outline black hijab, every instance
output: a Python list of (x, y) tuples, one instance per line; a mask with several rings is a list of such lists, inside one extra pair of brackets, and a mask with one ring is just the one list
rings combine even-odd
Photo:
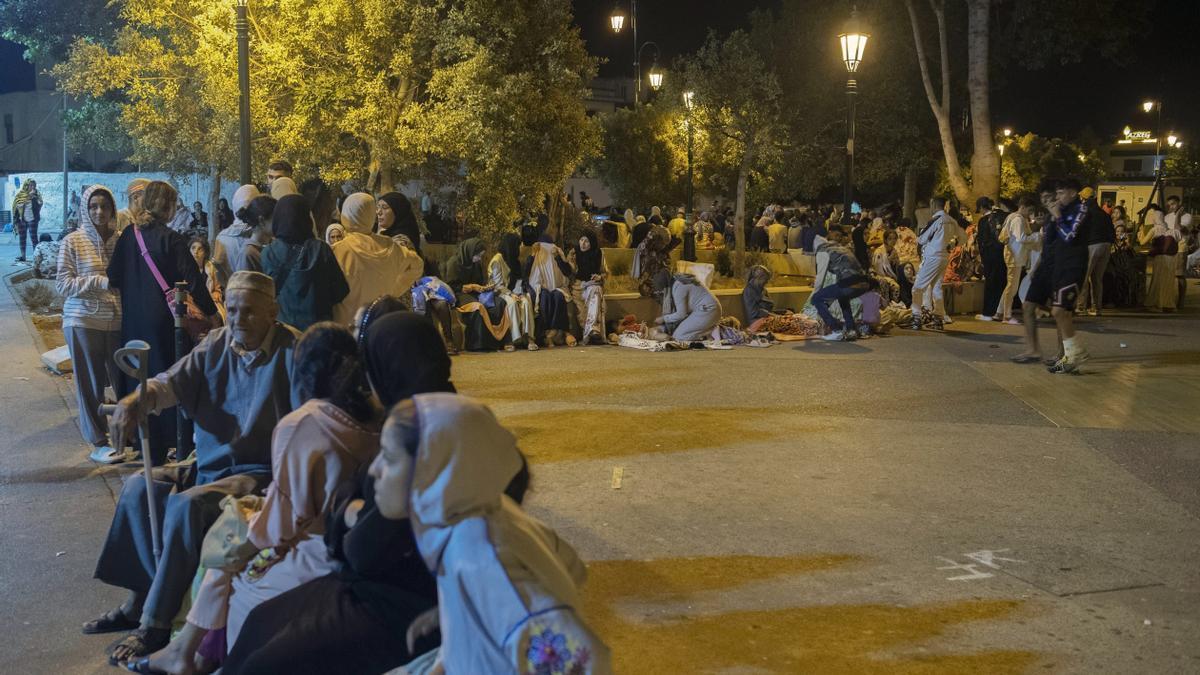
[(522, 265), (520, 259), (521, 236), (515, 233), (505, 233), (501, 238), (499, 245), (499, 251), (504, 261), (508, 266), (510, 271), (508, 282), (508, 286), (510, 290), (514, 289), (517, 283), (521, 278)]
[(275, 237), (293, 245), (299, 245), (310, 239), (314, 238), (313, 222), (308, 203), (300, 194), (285, 195), (276, 202), (272, 217), (272, 230)]
[(399, 402), (421, 393), (444, 392), (455, 393), (456, 389), (450, 381), (451, 361), (440, 333), (432, 321), (425, 316), (406, 311), (386, 313), (368, 326), (364, 349), (365, 365), (372, 387), (385, 407), (389, 408)]
[(483, 268), (483, 261), (475, 262), (474, 257), (486, 251), (486, 246), (480, 238), (469, 238), (459, 244), (458, 250), (451, 258), (446, 261), (443, 280), (452, 286), (458, 284), (486, 284), (486, 274)]
[(602, 256), (597, 235), (591, 228), (583, 229), (581, 236), (589, 241), (590, 246), (588, 251), (583, 251), (576, 247), (576, 253), (577, 279), (585, 282), (590, 280), (592, 275), (602, 274)]
[(399, 192), (389, 192), (378, 198), (388, 204), (394, 214), (394, 222), (390, 227), (380, 233), (385, 236), (392, 237), (399, 235), (405, 235), (412, 243), (414, 250), (421, 254), (421, 245), (420, 230), (411, 204), (408, 198)]

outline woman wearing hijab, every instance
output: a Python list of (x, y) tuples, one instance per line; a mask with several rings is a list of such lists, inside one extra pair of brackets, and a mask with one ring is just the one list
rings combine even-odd
[(609, 271), (597, 235), (591, 228), (585, 228), (576, 247), (572, 252), (572, 262), (574, 269), (574, 281), (572, 285), (572, 295), (578, 310), (582, 339), (584, 344), (605, 344), (605, 312), (604, 287)]
[(359, 192), (351, 195), (344, 201), (340, 217), (346, 236), (331, 248), (349, 286), (349, 293), (334, 308), (333, 315), (336, 322), (349, 326), (359, 307), (384, 294), (404, 295), (422, 275), (423, 261), (415, 251), (397, 245), (389, 237), (372, 233), (376, 223), (376, 201), (371, 195)]
[(631, 273), (634, 279), (639, 281), (639, 292), (642, 297), (651, 297), (661, 301), (662, 296), (659, 290), (666, 286), (661, 280), (669, 278), (670, 253), (672, 246), (671, 238), (665, 227), (655, 225), (635, 252)]
[(37, 189), (36, 180), (26, 180), (20, 187), (12, 202), (11, 209), (13, 221), (19, 233), (20, 256), (16, 260), (22, 262), (26, 261), (27, 240), (36, 246), (38, 239), (38, 227), (42, 198)]
[(498, 251), (488, 264), (487, 272), (497, 301), (504, 303), (504, 309), (510, 325), (510, 342), (503, 347), (507, 351), (514, 351), (517, 344), (524, 342), (528, 351), (536, 351), (538, 347), (535, 335), (536, 323), (533, 299), (526, 291), (524, 281), (521, 276), (520, 252), (521, 240), (518, 234), (510, 232), (502, 235)]
[(632, 248), (632, 232), (637, 223), (633, 209), (626, 209), (623, 215), (623, 221), (614, 221), (617, 226), (616, 248)]
[(250, 516), (246, 541), (238, 551), (246, 562), (236, 571), (207, 568), (188, 614), (185, 627), (165, 648), (128, 667), (136, 672), (192, 673), (198, 649), (206, 661), (220, 662), (226, 655), (224, 645), (236, 642), (249, 612), (264, 602), (338, 569), (338, 562), (328, 553), (324, 539), (327, 514), (332, 510), (336, 489), (374, 459), (379, 449), (379, 417), (365, 393), (365, 377), (355, 341), (347, 327), (324, 321), (309, 328), (296, 344), (293, 380), (294, 396), (303, 403), (279, 421), (272, 438), (272, 480), (259, 510)]
[(496, 302), (495, 289), (484, 268), (485, 245), (480, 238), (469, 238), (458, 245), (456, 252), (443, 265), (442, 278), (456, 294), (456, 307), (463, 321), (464, 335), (464, 348), (470, 351), (496, 351), (502, 347), (510, 327), (510, 321), (504, 306)]
[(1142, 246), (1149, 246), (1149, 254), (1151, 276), (1145, 299), (1146, 308), (1152, 312), (1175, 312), (1177, 302), (1176, 279), (1176, 259), (1179, 248), (1178, 242), (1183, 238), (1180, 231), (1168, 225), (1163, 212), (1156, 204), (1150, 204), (1146, 222), (1138, 236), (1139, 242)]
[[(145, 187), (140, 221), (125, 229), (118, 238), (107, 268), (108, 287), (119, 292), (121, 303), (121, 341), (144, 340), (150, 345), (148, 373), (152, 376), (168, 369), (182, 354), (176, 354), (174, 320), (165, 295), (149, 265), (153, 264), (169, 289), (177, 282), (186, 282), (188, 291), (197, 307), (217, 326), (217, 310), (207, 290), (205, 279), (191, 255), (186, 238), (166, 226), (175, 215), (177, 192), (170, 184), (155, 180)], [(167, 448), (176, 443), (176, 414), (149, 416), (150, 448), (155, 465), (165, 461)], [(137, 384), (127, 377), (122, 379), (117, 391), (118, 398), (131, 393)], [(192, 348), (191, 340), (184, 334), (185, 353)]]
[(339, 223), (334, 223), (329, 225), (325, 230), (324, 237), (326, 244), (331, 247), (343, 239), (344, 239), (346, 232), (345, 228)]
[(398, 192), (388, 192), (377, 199), (377, 214), (376, 221), (379, 234), (393, 238), (397, 243), (404, 245), (421, 255), (422, 245), (419, 226), (410, 202), (407, 197)]
[(261, 193), (255, 185), (243, 185), (235, 191), (232, 201), (232, 210), (235, 216), (231, 225), (218, 233), (215, 242), (212, 261), (218, 272), (218, 282), (222, 288), (226, 287), (230, 275), (239, 269), (235, 267), (235, 262), (243, 260), (243, 248), (249, 244), (255, 228), (237, 216)]
[(333, 308), (349, 294), (349, 285), (330, 247), (314, 236), (312, 215), (304, 198), (299, 195), (286, 195), (276, 204), (272, 221), (274, 240), (262, 252), (263, 271), (274, 279), (279, 310), (278, 320), (302, 331), (320, 321), (330, 321), (333, 317)]
[[(222, 668), (226, 675), (254, 673), (288, 673), (294, 675), (323, 675), (327, 673), (381, 673), (400, 666), (437, 644), (436, 637), (416, 640), (414, 649), (404, 637), (414, 619), (437, 604), (436, 584), (417, 550), (410, 521), (405, 518), (387, 519), (378, 511), (372, 480), (362, 472), (338, 491), (328, 517), (324, 538), (329, 553), (342, 564), (339, 569), (261, 604), (250, 613)], [(451, 362), (438, 329), (429, 319), (411, 312), (396, 311), (378, 314), (373, 310), (365, 313), (359, 339), (361, 358), (372, 390), (384, 410), (418, 394), (456, 391), (451, 380)], [(526, 471), (523, 482), (510, 493), (521, 499), (528, 480)]]
[(97, 408), (104, 400), (106, 384), (117, 390), (120, 381), (111, 355), (121, 346), (121, 304), (117, 292), (110, 287), (107, 271), (117, 241), (115, 200), (111, 190), (101, 185), (92, 185), (84, 191), (80, 201), (80, 226), (62, 240), (57, 263), (56, 289), (63, 298), (63, 333), (72, 359), (81, 433), (94, 448), (89, 458), (97, 462), (107, 464), (121, 461), (122, 449), (109, 445), (107, 421)]
[(299, 195), (300, 193), (293, 179), (286, 176), (281, 176), (271, 181), (270, 188), (270, 195), (277, 200), (289, 195)]
[[(672, 339), (682, 342), (696, 342), (719, 338), (719, 333), (714, 334), (721, 319), (722, 309), (720, 303), (692, 274), (675, 274), (663, 289), (663, 314), (655, 320)], [(662, 283), (660, 275), (660, 287)]]
[(575, 551), (550, 528), (527, 514), (505, 492), (524, 465), (514, 437), (483, 404), (453, 393), (420, 394), (393, 409), (384, 428), (382, 451), (369, 470), (375, 481), (376, 504), (385, 518), (410, 518), (420, 556), (437, 581), (442, 646), (437, 657), (446, 673), (549, 673), (610, 674), (610, 650), (586, 624), (578, 610), (579, 590), (587, 571)]
[(538, 306), (537, 332), (544, 336), (547, 349), (557, 345), (575, 346), (577, 340), (568, 332), (569, 326), (568, 303), (571, 297), (569, 281), (572, 269), (561, 249), (554, 244), (545, 234), (541, 240), (533, 245), (531, 255), (527, 258), (524, 268), (524, 275)]

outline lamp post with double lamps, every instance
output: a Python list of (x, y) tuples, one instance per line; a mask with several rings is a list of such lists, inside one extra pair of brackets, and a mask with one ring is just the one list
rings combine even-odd
[(614, 32), (620, 34), (628, 19), (632, 34), (634, 51), (633, 60), (635, 83), (635, 106), (641, 103), (642, 78), (641, 69), (641, 58), (642, 52), (646, 47), (653, 46), (655, 53), (655, 59), (650, 70), (648, 79), (652, 91), (658, 91), (662, 86), (664, 74), (657, 66), (657, 59), (659, 55), (659, 46), (650, 40), (644, 43), (638, 43), (637, 10), (637, 0), (630, 0), (630, 10), (627, 14), (619, 1), (609, 18), (611, 27)]

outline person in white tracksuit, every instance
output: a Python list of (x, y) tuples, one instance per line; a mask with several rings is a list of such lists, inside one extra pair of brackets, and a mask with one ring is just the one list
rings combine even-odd
[(946, 244), (946, 235), (948, 216), (945, 212), (946, 200), (941, 197), (936, 197), (930, 202), (934, 213), (931, 221), (917, 238), (921, 249), (921, 261), (912, 290), (912, 328), (919, 331), (922, 326), (922, 310), (926, 292), (930, 292), (932, 297), (934, 327), (941, 327), (945, 314), (943, 290), (943, 279), (949, 260)]

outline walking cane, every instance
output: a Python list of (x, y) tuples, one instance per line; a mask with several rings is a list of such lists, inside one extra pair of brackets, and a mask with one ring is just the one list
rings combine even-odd
[[(176, 282), (174, 286), (174, 362), (178, 362), (188, 353), (188, 335), (184, 327), (184, 319), (187, 309), (187, 282)], [(186, 418), (182, 406), (176, 406), (177, 439), (176, 444), (176, 461), (184, 461), (190, 454), (192, 449), (191, 444), (192, 438), (186, 423)]]
[[(150, 448), (147, 414), (143, 413), (138, 415), (138, 430), (144, 467), (143, 472), (146, 485), (146, 493), (150, 522), (153, 556), (155, 567), (161, 555), (162, 545), (157, 513), (158, 507), (155, 497), (152, 474), (153, 464)], [(143, 340), (132, 340), (114, 353), (114, 360), (120, 369), (129, 376), (137, 380), (140, 388), (144, 391), (148, 376), (148, 365), (150, 346)], [(124, 449), (124, 442), (119, 429), (114, 432), (114, 446)], [(100, 413), (109, 416), (115, 412), (116, 405), (100, 405)]]

